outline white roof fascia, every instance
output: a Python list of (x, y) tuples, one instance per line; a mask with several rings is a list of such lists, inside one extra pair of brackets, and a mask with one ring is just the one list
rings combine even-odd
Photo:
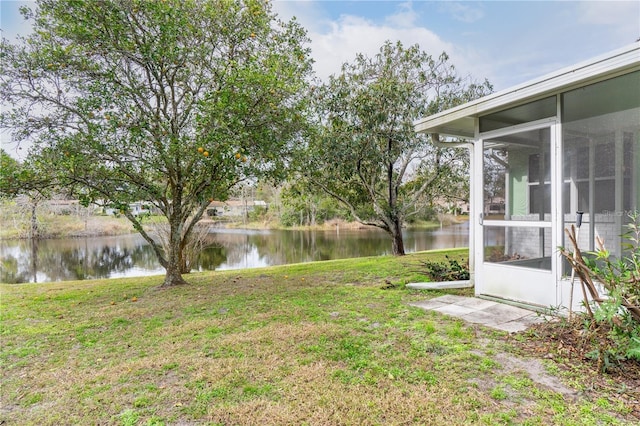
[(619, 49), (589, 60), (557, 71), (538, 78), (489, 95), (439, 113), (417, 120), (414, 124), (415, 131), (419, 133), (440, 133), (452, 136), (474, 137), (474, 128), (469, 126), (475, 117), (530, 101), (573, 88), (577, 86), (583, 86), (595, 80), (612, 77), (617, 73), (625, 72), (640, 68), (640, 41)]

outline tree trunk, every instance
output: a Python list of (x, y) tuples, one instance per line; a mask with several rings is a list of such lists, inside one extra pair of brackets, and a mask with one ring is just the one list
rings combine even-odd
[(161, 287), (167, 287), (179, 285), (188, 284), (183, 278), (180, 272), (179, 265), (175, 264), (173, 266), (170, 262), (167, 266), (166, 271), (165, 279)]
[(39, 236), (37, 220), (37, 216), (36, 212), (38, 203), (36, 200), (32, 199), (30, 200), (31, 204), (31, 216), (30, 237), (32, 240), (37, 239)]
[(178, 217), (170, 217), (170, 231), (166, 257), (166, 271), (165, 280), (162, 286), (167, 287), (178, 285), (187, 284), (187, 283), (182, 276), (181, 270), (182, 256), (182, 226)]
[(404, 240), (403, 242), (402, 227), (400, 221), (394, 220), (392, 228), (391, 226), (390, 232), (392, 239), (392, 254), (397, 256), (401, 256), (405, 255)]

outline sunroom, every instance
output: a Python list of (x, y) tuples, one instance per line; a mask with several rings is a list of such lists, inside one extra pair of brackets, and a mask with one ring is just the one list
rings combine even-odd
[(466, 140), (471, 154), (470, 229), (470, 263), (476, 296), (497, 298), (545, 308), (568, 308), (571, 300), (577, 310), (582, 299), (579, 285), (571, 286), (571, 267), (560, 255), (558, 247), (569, 245), (563, 229), (578, 226), (579, 247), (589, 252), (596, 248), (596, 238), (601, 238), (613, 256), (623, 256), (625, 248), (624, 234), (630, 221), (630, 213), (640, 210), (640, 42), (608, 54), (420, 120), (415, 123), (416, 131), (430, 135), (436, 144), (460, 144), (460, 139)]

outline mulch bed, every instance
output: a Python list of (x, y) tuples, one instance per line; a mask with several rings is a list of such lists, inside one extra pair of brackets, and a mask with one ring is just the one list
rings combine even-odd
[(545, 322), (533, 325), (527, 330), (507, 338), (525, 355), (534, 356), (540, 358), (553, 359), (561, 369), (579, 375), (587, 385), (584, 392), (586, 396), (595, 396), (605, 392), (613, 398), (623, 403), (631, 409), (631, 415), (640, 419), (640, 361), (635, 360), (611, 361), (604, 373), (600, 372), (603, 363), (587, 355), (595, 348), (590, 345), (585, 331), (580, 319), (576, 318), (572, 323), (566, 320)]

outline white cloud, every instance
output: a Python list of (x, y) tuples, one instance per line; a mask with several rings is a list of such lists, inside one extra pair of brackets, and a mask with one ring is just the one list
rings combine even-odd
[(640, 27), (640, 16), (638, 16), (638, 6), (636, 2), (630, 1), (600, 2), (596, 1), (594, 2), (580, 2), (578, 10), (580, 14), (578, 17), (582, 22), (600, 25), (616, 25), (622, 22), (628, 21), (628, 17), (634, 14), (639, 18), (635, 26)]
[(386, 40), (394, 42), (400, 40), (406, 47), (418, 43), (421, 49), (437, 57), (443, 51), (450, 51), (452, 47), (442, 40), (434, 33), (425, 28), (417, 27), (396, 27), (388, 25), (377, 25), (366, 19), (359, 17), (343, 15), (340, 19), (332, 24), (330, 32), (311, 34), (313, 55), (316, 60), (315, 69), (319, 78), (325, 79), (331, 74), (339, 72), (341, 65), (345, 62), (351, 62), (358, 52), (373, 57)]
[(316, 8), (314, 3), (302, 2), (274, 2), (276, 12), (284, 19), (289, 19), (294, 15), (307, 30), (311, 42), (312, 56), (315, 61), (314, 68), (318, 77), (323, 80), (327, 79), (329, 75), (339, 73), (343, 63), (353, 61), (359, 52), (371, 57), (377, 53), (385, 41), (389, 40), (393, 42), (400, 41), (406, 46), (419, 44), (421, 49), (434, 56), (438, 56), (443, 51), (450, 53), (454, 50), (452, 45), (442, 40), (438, 35), (426, 28), (414, 25), (419, 15), (414, 11), (410, 2), (400, 3), (395, 13), (383, 18), (384, 25), (362, 17), (344, 14), (336, 20), (330, 20), (321, 10)]
[(394, 14), (387, 16), (385, 20), (387, 24), (393, 27), (406, 28), (410, 28), (414, 26), (416, 21), (419, 17), (419, 16), (413, 9), (411, 1), (404, 3), (400, 3), (398, 6), (398, 11)]
[(448, 13), (455, 19), (462, 22), (469, 23), (475, 22), (483, 18), (484, 14), (483, 10), (479, 7), (477, 3), (463, 3), (452, 1), (441, 2), (441, 8)]
[(628, 39), (625, 44), (629, 44), (640, 38), (640, 4), (636, 1), (590, 1), (586, 2), (579, 2), (577, 6), (577, 19), (580, 23), (602, 27), (604, 26), (609, 27), (613, 37), (623, 37)]

